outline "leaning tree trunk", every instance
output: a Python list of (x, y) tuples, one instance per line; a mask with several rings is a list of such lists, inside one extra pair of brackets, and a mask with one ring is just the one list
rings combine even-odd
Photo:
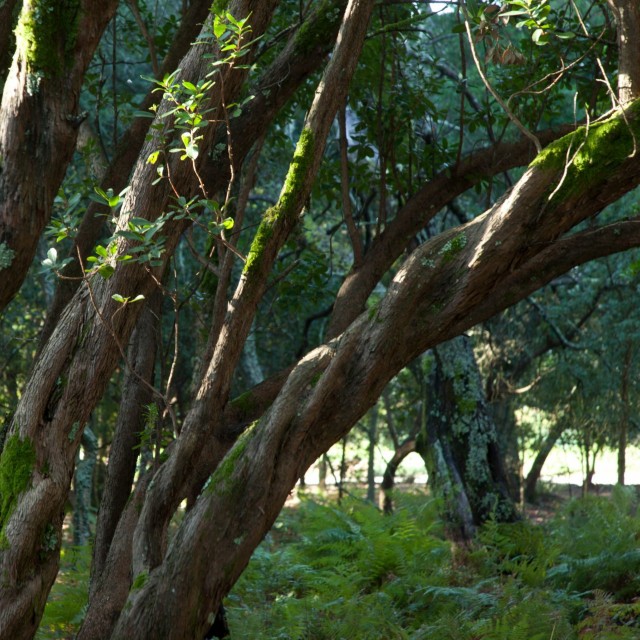
[(540, 477), (543, 466), (548, 456), (565, 429), (567, 425), (561, 420), (554, 425), (545, 438), (538, 452), (531, 468), (525, 480), (524, 493), (524, 497), (527, 502), (535, 503), (537, 498), (536, 493), (537, 484)]
[(426, 421), (417, 443), (417, 450), (424, 459), (433, 486), (444, 498), (446, 516), (454, 536), (466, 540), (472, 537), (477, 526), (492, 517), (501, 521), (512, 521), (518, 516), (508, 492), (506, 478), (498, 446), (496, 429), (487, 406), (482, 383), (469, 338), (460, 336), (434, 348), (435, 366)]

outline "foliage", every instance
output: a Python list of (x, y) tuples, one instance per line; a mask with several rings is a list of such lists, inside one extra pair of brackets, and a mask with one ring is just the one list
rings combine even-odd
[(457, 548), (444, 540), (435, 502), (420, 494), (401, 496), (396, 514), (385, 518), (373, 507), (354, 498), (341, 507), (304, 498), (300, 505), (285, 510), (228, 599), (227, 607), (233, 638), (330, 639), (408, 638), (426, 640), (535, 640), (587, 638), (636, 638), (639, 631), (636, 599), (639, 594), (638, 567), (629, 560), (637, 557), (637, 539), (640, 523), (636, 511), (637, 500), (631, 491), (616, 490), (612, 499), (592, 498), (571, 502), (547, 525), (535, 525), (526, 521), (508, 524), (487, 523), (471, 549)]
[(91, 550), (90, 546), (82, 547), (62, 547), (60, 569), (56, 584), (49, 597), (39, 629), (35, 640), (51, 640), (61, 638), (67, 638), (78, 630), (84, 616), (88, 595), (88, 581), (91, 558)]

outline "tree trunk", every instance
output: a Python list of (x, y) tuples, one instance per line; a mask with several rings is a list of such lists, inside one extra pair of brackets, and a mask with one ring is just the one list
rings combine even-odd
[(78, 127), (85, 115), (79, 113), (79, 95), (85, 72), (102, 35), (118, 5), (117, 0), (83, 0), (79, 2), (53, 3), (45, 8), (34, 2), (25, 2), (16, 27), (16, 50), (9, 74), (4, 84), (0, 112), (0, 156), (3, 160), (0, 175), (0, 273), (0, 311), (4, 308), (19, 289), (33, 260), (42, 231), (50, 218), (53, 201), (75, 149)]
[(618, 464), (617, 466), (618, 484), (625, 485), (626, 458), (626, 452), (628, 436), (630, 416), (629, 391), (629, 382), (633, 351), (632, 343), (628, 340), (624, 356), (620, 394), (622, 406), (622, 413), (619, 431), (618, 448)]
[(524, 491), (524, 497), (527, 502), (536, 503), (536, 488), (543, 466), (556, 443), (562, 434), (566, 426), (564, 422), (561, 420), (555, 423), (545, 438), (538, 452), (530, 470), (526, 477)]
[(623, 106), (640, 95), (640, 68), (637, 63), (640, 58), (640, 7), (635, 0), (607, 0), (616, 18), (619, 57), (618, 82), (618, 99)]
[(488, 410), (482, 383), (470, 341), (465, 335), (437, 346), (434, 350), (435, 366), (425, 426), (418, 439), (417, 450), (425, 460), (430, 480), (434, 489), (444, 497), (446, 514), (455, 537), (468, 540), (473, 536), (476, 527), (492, 517), (500, 521), (511, 521), (517, 518), (517, 512), (507, 490), (507, 483), (499, 451), (495, 426)]
[(393, 495), (393, 491), (397, 469), (404, 459), (411, 453), (416, 450), (416, 439), (412, 437), (405, 440), (400, 445), (395, 451), (385, 470), (380, 488), (380, 507), (385, 514), (390, 514), (394, 511)]
[(322, 490), (326, 490), (327, 462), (327, 454), (323, 454), (320, 458), (318, 463), (319, 483), (319, 488)]
[(375, 505), (375, 489), (376, 485), (375, 480), (375, 451), (377, 444), (377, 425), (379, 412), (376, 405), (371, 411), (369, 416), (368, 435), (368, 454), (367, 477), (367, 499)]

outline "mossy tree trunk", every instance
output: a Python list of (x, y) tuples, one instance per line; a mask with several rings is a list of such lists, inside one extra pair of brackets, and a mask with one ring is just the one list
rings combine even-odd
[(425, 460), (430, 482), (436, 493), (443, 497), (445, 513), (453, 535), (464, 540), (470, 539), (478, 526), (491, 517), (501, 521), (512, 521), (518, 516), (508, 491), (506, 478), (498, 445), (496, 428), (487, 406), (482, 382), (469, 338), (464, 335), (437, 346), (434, 350), (435, 365), (432, 375), (427, 413), (424, 427), (418, 438), (416, 449)]
[[(4, 308), (19, 289), (33, 260), (39, 239), (51, 215), (53, 201), (75, 149), (79, 124), (87, 116), (80, 113), (79, 102), (80, 89), (89, 63), (104, 31), (118, 5), (117, 0), (80, 0), (60, 2), (41, 0), (37, 2), (24, 2), (15, 31), (16, 45), (12, 63), (4, 84), (0, 112), (0, 275), (0, 311)], [(8, 45), (14, 2), (2, 3), (3, 28), (0, 32), (0, 45)]]

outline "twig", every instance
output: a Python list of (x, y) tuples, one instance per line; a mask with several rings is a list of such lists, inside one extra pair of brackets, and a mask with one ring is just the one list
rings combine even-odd
[(472, 56), (478, 72), (487, 89), (498, 103), (515, 126), (528, 138), (532, 141), (538, 153), (543, 149), (537, 136), (527, 129), (500, 96), (492, 86), (489, 81), (481, 66), (473, 40), (470, 24), (466, 14), (463, 19)]

